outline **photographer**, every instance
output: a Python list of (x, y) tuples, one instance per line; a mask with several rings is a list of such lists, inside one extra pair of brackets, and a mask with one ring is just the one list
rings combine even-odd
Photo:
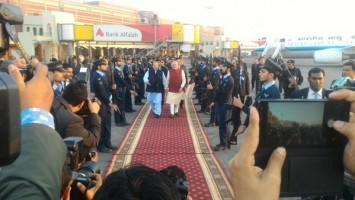
[(342, 75), (341, 77), (337, 79), (332, 81), (330, 88), (331, 89), (336, 89), (342, 87), (351, 87), (354, 85), (355, 81), (355, 62), (351, 60), (345, 62), (342, 67)]
[(0, 199), (34, 199), (38, 200), (43, 199), (59, 199), (60, 195), (62, 169), (66, 156), (66, 148), (62, 140), (54, 129), (54, 121), (52, 116), (49, 112), (53, 98), (53, 92), (50, 83), (47, 78), (47, 67), (41, 64), (37, 67), (35, 77), (25, 84), (21, 75), (17, 67), (13, 65), (9, 65), (9, 72), (16, 82), (19, 89), (21, 108), (21, 116), (22, 134), (21, 143), (22, 147), (21, 152), (16, 161), (9, 165), (0, 169)]
[[(64, 138), (74, 136), (83, 138), (85, 146), (89, 148), (97, 147), (100, 138), (101, 124), (100, 118), (98, 114), (100, 106), (97, 102), (93, 102), (87, 99), (88, 98), (86, 82), (82, 81), (78, 81), (70, 84), (66, 87), (62, 96), (58, 96), (54, 99), (51, 111), (54, 117), (55, 121), (56, 129), (60, 135)], [(87, 105), (88, 110), (82, 114), (85, 116), (80, 116), (75, 113), (83, 109), (84, 105)], [(85, 117), (85, 124), (83, 117)]]
[(59, 96), (62, 95), (64, 88), (64, 83), (63, 85), (65, 79), (64, 79), (66, 71), (63, 67), (62, 65), (59, 65), (54, 68), (53, 77), (52, 87), (54, 92), (55, 96)]
[[(261, 199), (266, 200), (274, 200), (279, 199), (281, 180), (281, 172), (286, 156), (286, 150), (282, 147), (277, 148), (271, 155), (265, 171), (255, 165), (255, 154), (259, 141), (259, 114), (255, 108), (251, 108), (249, 125), (246, 131), (246, 137), (237, 155), (229, 162), (229, 168), (231, 175), (231, 181), (233, 186), (234, 194), (239, 200), (250, 199), (257, 200)], [(348, 142), (344, 150), (343, 161), (346, 171), (354, 177), (355, 177), (355, 118), (353, 113), (355, 112), (355, 92), (348, 90), (340, 90), (330, 94), (329, 98), (333, 100), (346, 100), (352, 103), (350, 113), (351, 111), (349, 122), (337, 121), (334, 124), (334, 128), (348, 138)]]

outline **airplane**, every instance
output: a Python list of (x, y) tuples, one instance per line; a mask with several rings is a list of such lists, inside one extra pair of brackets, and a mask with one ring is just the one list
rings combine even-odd
[(275, 57), (280, 54), (284, 58), (313, 58), (315, 63), (326, 64), (341, 64), (345, 60), (351, 59), (355, 59), (355, 34), (353, 35), (344, 36), (342, 35), (304, 36), (298, 36), (286, 38), (278, 38), (271, 40), (269, 40), (266, 38), (259, 39), (257, 42), (258, 46), (255, 51), (258, 55), (265, 56), (270, 56)]

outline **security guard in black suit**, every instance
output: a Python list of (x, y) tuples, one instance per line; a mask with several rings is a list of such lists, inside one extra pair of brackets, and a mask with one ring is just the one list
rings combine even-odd
[(207, 90), (208, 99), (210, 110), (210, 121), (206, 124), (204, 125), (207, 127), (212, 127), (218, 124), (218, 117), (216, 107), (217, 106), (212, 104), (214, 99), (216, 98), (216, 93), (218, 89), (220, 78), (221, 80), (221, 74), (220, 67), (221, 67), (223, 63), (220, 59), (214, 58), (212, 65), (211, 75), (210, 80), (210, 85), (207, 86), (208, 92)]
[(127, 84), (127, 87), (125, 95), (125, 111), (128, 112), (135, 112), (134, 108), (133, 110), (132, 99), (132, 95), (134, 92), (133, 74), (132, 66), (133, 68), (132, 59), (133, 58), (129, 58), (128, 57), (127, 62), (123, 69), (124, 77)]
[(233, 98), (232, 93), (233, 95), (234, 81), (231, 75), (231, 69), (233, 66), (230, 62), (225, 62), (222, 67), (222, 72), (223, 76), (220, 81), (219, 84), (218, 89), (216, 93), (215, 103), (217, 107), (217, 109), (219, 120), (219, 131), (220, 143), (218, 144), (214, 147), (214, 151), (225, 150), (227, 146), (229, 148), (228, 142), (230, 135), (229, 125), (230, 123), (228, 122), (231, 117), (231, 113), (232, 111), (230, 107), (231, 103), (232, 105)]
[[(262, 99), (280, 99), (281, 97), (279, 90), (275, 83), (276, 78), (280, 75), (281, 71), (282, 70), (280, 66), (272, 60), (273, 59), (268, 58), (265, 63), (265, 65), (261, 67), (259, 74), (259, 77), (262, 84), (262, 86), (256, 95), (253, 105), (253, 106), (257, 107), (261, 100)], [(239, 108), (243, 110), (243, 112), (247, 114), (247, 117), (243, 125), (240, 126), (238, 131), (233, 135), (232, 134), (231, 140), (234, 144), (235, 142), (236, 144), (237, 136), (243, 132), (248, 125), (249, 121), (250, 109), (248, 106), (243, 104), (240, 98), (234, 97), (233, 104), (234, 106)]]
[[(239, 97), (244, 104), (245, 96), (246, 98), (249, 94), (249, 86), (250, 84), (249, 79), (249, 75), (245, 63), (241, 62), (237, 68), (233, 73), (232, 71), (232, 76), (234, 79), (234, 87), (233, 96), (235, 97)], [(232, 134), (236, 133), (241, 123), (241, 109), (236, 107), (234, 107), (232, 113), (232, 119), (233, 129)]]
[(207, 100), (205, 98), (206, 85), (205, 83), (206, 81), (204, 80), (207, 75), (208, 77), (208, 70), (207, 63), (207, 59), (203, 57), (201, 57), (201, 63), (198, 68), (198, 89), (197, 87), (198, 97), (199, 102), (201, 105), (201, 112), (205, 112), (206, 107), (204, 106), (203, 105), (203, 101)]
[(118, 149), (111, 144), (111, 108), (116, 110), (117, 108), (111, 101), (111, 96), (109, 83), (107, 75), (105, 73), (108, 69), (108, 62), (102, 58), (98, 63), (97, 70), (93, 78), (93, 91), (96, 97), (100, 100), (101, 104), (99, 114), (101, 118), (101, 136), (98, 148), (99, 151), (105, 153), (109, 153), (113, 150)]
[(138, 58), (137, 63), (135, 66), (136, 73), (136, 77), (137, 85), (139, 89), (137, 92), (138, 94), (135, 98), (135, 104), (138, 105), (143, 105), (142, 100), (144, 97), (145, 90), (144, 89), (145, 87), (143, 79), (145, 73), (144, 66), (141, 61), (141, 59), (139, 59)]
[(114, 66), (113, 75), (116, 88), (113, 95), (114, 99), (117, 104), (119, 109), (116, 111), (114, 113), (115, 122), (117, 126), (126, 126), (130, 124), (127, 122), (125, 114), (125, 93), (127, 88), (127, 84), (124, 79), (123, 68), (122, 60), (119, 58), (114, 58), (113, 60)]

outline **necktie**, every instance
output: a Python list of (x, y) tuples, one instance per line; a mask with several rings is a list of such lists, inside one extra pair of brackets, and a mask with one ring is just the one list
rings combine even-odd
[(320, 97), (318, 93), (314, 93), (313, 96), (314, 94), (314, 99), (320, 99)]

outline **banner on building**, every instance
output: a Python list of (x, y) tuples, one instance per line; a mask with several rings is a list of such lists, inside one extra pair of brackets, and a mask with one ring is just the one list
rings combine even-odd
[(171, 40), (172, 38), (172, 26), (170, 25), (159, 25), (153, 26), (155, 25), (149, 25), (146, 24), (142, 25), (131, 25), (129, 26), (138, 29), (142, 34), (142, 42), (154, 42), (156, 38), (157, 43), (158, 42), (163, 42), (167, 40)]
[(229, 41), (225, 41), (223, 47), (225, 49), (230, 49), (231, 47), (231, 42)]
[(238, 41), (225, 41), (224, 44), (224, 48), (227, 49), (238, 49), (239, 48), (239, 44)]
[(75, 40), (74, 33), (74, 24), (58, 24), (58, 37), (60, 41), (73, 41)]
[(75, 25), (75, 41), (93, 41), (94, 39), (94, 29), (92, 25)]
[(239, 47), (240, 46), (238, 41), (231, 41), (230, 44), (230, 48), (234, 49), (238, 49)]
[(200, 42), (200, 26), (196, 25), (194, 27), (194, 44), (199, 44)]
[(194, 29), (194, 25), (184, 25), (184, 37), (183, 41), (189, 43), (194, 43), (194, 36), (195, 38)]
[(94, 28), (94, 40), (97, 41), (111, 41), (134, 42), (138, 42), (142, 41), (142, 33), (138, 29), (131, 27), (123, 25), (95, 25)]
[(173, 41), (182, 42), (184, 41), (184, 25), (182, 24), (173, 24), (172, 27), (172, 39)]

